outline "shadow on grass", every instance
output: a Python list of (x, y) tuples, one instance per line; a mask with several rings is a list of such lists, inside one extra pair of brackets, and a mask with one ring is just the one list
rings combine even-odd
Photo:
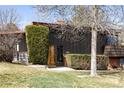
[(122, 71), (102, 71), (104, 72), (100, 71), (102, 72), (98, 72), (98, 75), (112, 75), (122, 73)]
[[(97, 70), (97, 74), (102, 76), (103, 75), (110, 75), (123, 74), (124, 72), (123, 70), (115, 70), (111, 71), (107, 70)], [(85, 70), (87, 71), (79, 71), (75, 72), (76, 74), (81, 75), (90, 75), (90, 70)]]

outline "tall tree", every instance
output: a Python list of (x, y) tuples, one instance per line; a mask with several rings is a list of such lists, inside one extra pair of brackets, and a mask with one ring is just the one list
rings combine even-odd
[(91, 34), (92, 32), (91, 46), (91, 75), (94, 76), (97, 74), (96, 71), (96, 51), (97, 47), (96, 49), (97, 45), (96, 47), (97, 37), (97, 25), (98, 11), (98, 6), (92, 6), (92, 16), (93, 20), (92, 25), (92, 30)]
[[(67, 33), (71, 34), (72, 39), (70, 40), (76, 40), (79, 36), (78, 32), (75, 31), (75, 28), (79, 28), (83, 26), (90, 26), (92, 28), (91, 33), (92, 33), (91, 48), (91, 75), (94, 76), (96, 75), (96, 50), (97, 44), (96, 46), (97, 36), (97, 32), (100, 31), (106, 31), (110, 34), (114, 34), (115, 32), (109, 30), (118, 29), (123, 26), (123, 21), (122, 21), (124, 18), (122, 10), (123, 10), (122, 6), (100, 6), (96, 5), (90, 6), (68, 6), (64, 5), (66, 6), (36, 6), (35, 8), (38, 10), (41, 15), (40, 17), (42, 17), (42, 14), (47, 14), (47, 15), (51, 14), (52, 16), (52, 18), (60, 18), (65, 21), (65, 24), (69, 24), (74, 26), (74, 29), (70, 31), (64, 30), (61, 34), (60, 36), (62, 37), (67, 35)], [(62, 25), (61, 29), (64, 29)], [(80, 31), (79, 29), (78, 31)], [(74, 38), (75, 37), (77, 38)]]

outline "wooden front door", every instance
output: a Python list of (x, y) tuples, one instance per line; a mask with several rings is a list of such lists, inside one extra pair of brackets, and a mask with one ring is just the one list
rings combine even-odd
[(64, 66), (63, 53), (63, 46), (61, 45), (59, 46), (57, 46), (57, 57), (56, 66)]

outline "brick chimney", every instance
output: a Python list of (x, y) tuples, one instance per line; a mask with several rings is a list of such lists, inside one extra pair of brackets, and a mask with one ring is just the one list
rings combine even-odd
[(56, 24), (61, 24), (61, 25), (65, 24), (64, 20), (57, 20)]

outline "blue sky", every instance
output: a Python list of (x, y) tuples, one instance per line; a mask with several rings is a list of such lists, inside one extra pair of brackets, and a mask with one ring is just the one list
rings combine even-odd
[[(20, 29), (24, 29), (26, 25), (28, 25), (32, 23), (34, 21), (39, 21), (38, 18), (40, 18), (40, 21), (43, 22), (53, 23), (57, 21), (55, 20), (59, 20), (62, 18), (57, 15), (55, 18), (55, 16), (51, 14), (51, 16), (50, 14), (48, 19), (46, 16), (42, 17), (42, 18), (37, 16), (37, 13), (35, 8), (33, 8), (33, 5), (0, 5), (0, 9), (10, 9), (11, 8), (16, 10), (17, 12), (21, 17), (19, 25), (18, 25)], [(22, 2), (24, 2), (23, 0)], [(68, 13), (67, 14), (68, 16)]]
[[(21, 16), (21, 20), (19, 24), (19, 28), (24, 29), (25, 26), (32, 23), (32, 21), (37, 21), (37, 17), (35, 16), (37, 16), (36, 11), (35, 7), (34, 9), (33, 6), (29, 5), (0, 5), (0, 9), (7, 9), (11, 8), (16, 10), (19, 15)], [(51, 21), (46, 19), (46, 18), (41, 19), (42, 22), (48, 22)]]

